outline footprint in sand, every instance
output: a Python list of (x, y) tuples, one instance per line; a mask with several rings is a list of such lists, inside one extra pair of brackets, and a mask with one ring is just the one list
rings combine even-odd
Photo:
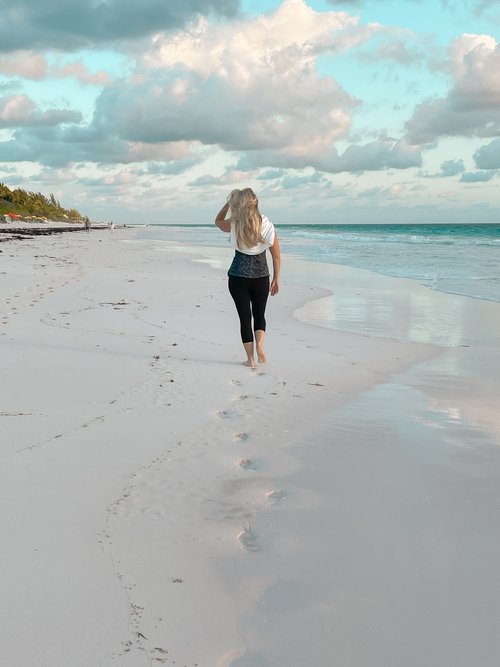
[(244, 432), (242, 432), (234, 434), (234, 440), (237, 441), (241, 441), (245, 440), (249, 438), (249, 434)]
[(231, 416), (227, 411), (223, 410), (221, 411), (216, 412), (216, 415), (221, 419), (229, 419)]
[(239, 460), (238, 464), (241, 468), (246, 469), (254, 469), (256, 468), (255, 464), (249, 459), (247, 458), (243, 458)]
[(242, 386), (243, 383), (240, 381), (236, 379), (234, 379), (233, 378), (232, 383), (237, 386)]
[(286, 501), (286, 496), (284, 492), (278, 489), (273, 489), (266, 493), (267, 503), (267, 508), (270, 509), (281, 506), (282, 503)]
[(259, 549), (257, 542), (257, 538), (251, 528), (249, 522), (246, 528), (245, 528), (239, 533), (237, 538), (242, 548), (247, 551), (258, 551)]

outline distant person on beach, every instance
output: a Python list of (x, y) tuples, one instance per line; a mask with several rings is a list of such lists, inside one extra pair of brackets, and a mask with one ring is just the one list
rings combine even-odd
[(87, 232), (89, 232), (91, 228), (91, 223), (89, 218), (87, 216), (85, 219), (85, 228)]
[[(247, 357), (245, 364), (251, 368), (255, 368), (254, 352), (260, 364), (267, 362), (263, 346), (266, 328), (265, 312), (269, 291), (273, 297), (279, 290), (280, 258), (280, 248), (275, 228), (268, 218), (260, 214), (257, 196), (249, 187), (242, 190), (234, 190), (230, 193), (227, 202), (216, 216), (215, 223), (221, 231), (230, 233), (229, 241), (235, 250), (234, 258), (228, 272), (228, 286), (239, 316), (241, 337)], [(273, 277), (270, 284), (269, 270), (266, 257), (267, 248), (271, 253), (273, 265)]]

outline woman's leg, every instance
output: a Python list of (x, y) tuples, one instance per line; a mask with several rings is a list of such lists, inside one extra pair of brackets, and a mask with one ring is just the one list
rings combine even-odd
[(267, 301), (269, 294), (269, 277), (253, 279), (250, 291), (250, 298), (252, 306), (256, 345), (257, 356), (260, 363), (265, 363), (267, 360), (263, 346), (266, 328), (265, 312)]
[(265, 335), (265, 330), (260, 329), (255, 331), (256, 350), (257, 354), (258, 361), (261, 363), (267, 363), (267, 358), (263, 346)]
[(233, 276), (229, 276), (228, 285), (230, 293), (235, 303), (240, 321), (240, 331), (243, 344), (247, 357), (247, 366), (255, 368), (254, 355), (254, 347), (252, 327), (251, 325), (252, 315), (251, 307), (250, 303), (249, 284), (250, 279)]

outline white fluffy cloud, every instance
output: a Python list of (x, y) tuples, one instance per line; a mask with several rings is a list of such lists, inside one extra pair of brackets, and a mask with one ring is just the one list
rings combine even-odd
[[(274, 161), (288, 160), (295, 166), (342, 164), (336, 157), (335, 142), (348, 136), (351, 125), (351, 113), (359, 102), (344, 90), (332, 76), (319, 76), (316, 65), (318, 56), (328, 51), (349, 49), (368, 39), (381, 29), (376, 25), (358, 27), (356, 18), (349, 17), (345, 12), (316, 12), (302, 0), (285, 0), (274, 13), (251, 18), (242, 18), (225, 24), (214, 24), (202, 19), (186, 29), (167, 35), (160, 33), (150, 40), (150, 47), (142, 56), (132, 79), (105, 87), (96, 100), (94, 116), (88, 127), (61, 128), (56, 137), (25, 133), (17, 136), (20, 146), (3, 145), (13, 159), (28, 159), (31, 141), (33, 155), (50, 163), (86, 159), (101, 161), (104, 154), (110, 159), (129, 161), (133, 155), (158, 160), (164, 146), (183, 144), (210, 145), (237, 152), (253, 151), (255, 156), (269, 154)], [(390, 149), (391, 165), (396, 166), (398, 152)], [(66, 74), (76, 71), (74, 65)]]
[[(222, 26), (213, 26), (202, 20), (196, 26), (173, 37), (157, 36), (143, 61), (147, 72), (144, 83), (139, 83), (131, 101), (133, 110), (121, 114), (122, 100), (102, 99), (103, 104), (110, 102), (116, 109), (122, 133), (131, 132), (147, 140), (180, 138), (195, 139), (208, 144), (217, 144), (228, 150), (246, 150), (268, 148), (283, 150), (290, 155), (307, 157), (315, 154), (348, 133), (351, 121), (351, 110), (358, 103), (331, 77), (319, 77), (316, 70), (316, 60), (319, 53), (341, 44), (346, 49), (346, 38), (354, 43), (367, 33), (365, 28), (354, 34), (355, 20), (344, 13), (314, 11), (301, 0), (286, 0), (273, 14)], [(150, 135), (153, 126), (156, 135)]]
[(256, 155), (274, 154), (274, 161), (287, 160), (299, 167), (329, 162), (336, 153), (334, 145), (337, 140), (347, 137), (351, 126), (351, 115), (358, 102), (330, 76), (319, 76), (316, 66), (318, 56), (330, 50), (345, 50), (366, 40), (380, 29), (376, 24), (357, 28), (357, 20), (342, 12), (315, 12), (302, 0), (285, 0), (274, 13), (221, 25), (210, 24), (203, 20), (174, 35), (157, 35), (144, 55), (131, 84), (115, 85), (103, 91), (96, 102), (95, 116), (88, 131), (104, 136), (116, 136), (125, 141), (149, 144), (184, 141), (218, 146), (227, 151), (252, 152)]
[(288, 77), (295, 74), (303, 68), (309, 69), (316, 56), (324, 51), (350, 48), (380, 29), (379, 24), (372, 24), (364, 27), (358, 26), (359, 19), (344, 12), (316, 12), (303, 0), (284, 0), (272, 14), (264, 14), (254, 18), (237, 20), (225, 25), (210, 24), (204, 19), (175, 35), (158, 35), (153, 39), (151, 49), (144, 57), (144, 63), (151, 69), (173, 68), (180, 65), (187, 70), (195, 71), (206, 77), (218, 75), (224, 78), (240, 80), (242, 86), (252, 78), (256, 70), (270, 69), (276, 74)]
[(424, 143), (433, 141), (441, 136), (469, 136), (492, 137), (500, 135), (500, 46), (491, 35), (482, 35), (464, 34), (451, 43), (449, 64), (453, 82), (446, 97), (426, 102), (418, 106), (413, 116), (407, 123), (408, 140), (415, 143)]

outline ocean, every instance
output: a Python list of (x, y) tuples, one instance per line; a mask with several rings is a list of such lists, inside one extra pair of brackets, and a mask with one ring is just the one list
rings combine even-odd
[[(281, 225), (277, 226), (282, 251), (310, 261), (343, 265), (370, 270), (388, 276), (414, 279), (435, 290), (500, 302), (500, 225), (488, 224), (455, 225), (449, 224), (385, 225)], [(214, 225), (152, 225), (139, 235), (149, 238), (155, 237), (159, 240), (175, 240), (187, 244), (225, 247), (227, 235), (223, 234)]]

